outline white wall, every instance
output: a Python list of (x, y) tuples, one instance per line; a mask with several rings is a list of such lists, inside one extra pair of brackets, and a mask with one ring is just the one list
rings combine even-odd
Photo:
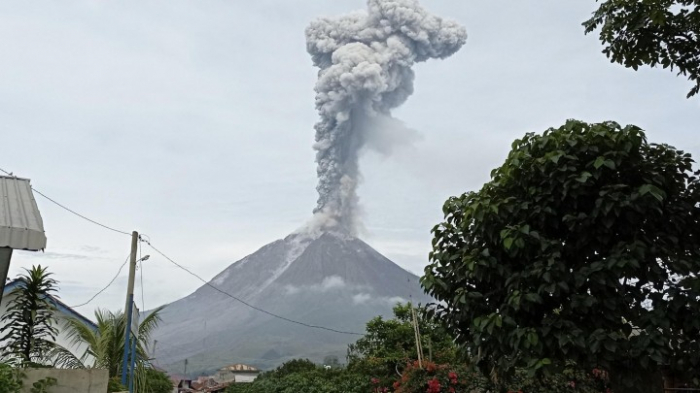
[[(71, 316), (65, 314), (57, 309), (54, 315), (57, 321), (55, 326), (58, 328), (59, 333), (56, 338), (55, 342), (68, 349), (79, 358), (83, 355), (88, 347), (86, 344), (82, 343), (78, 345), (72, 345), (68, 337), (68, 332), (66, 328), (67, 319)], [(5, 294), (0, 305), (0, 320), (6, 313), (8, 304), (12, 300), (13, 296)], [(93, 361), (93, 357), (89, 357), (87, 366), (91, 366)], [(1, 320), (0, 322), (0, 327), (5, 325)], [(0, 347), (3, 347), (3, 343), (0, 343)]]
[(75, 370), (43, 369), (26, 369), (24, 383), (22, 389), (22, 393), (30, 393), (31, 388), (33, 383), (42, 379), (49, 377), (55, 378), (57, 383), (48, 389), (50, 393), (106, 393), (108, 386), (108, 370), (103, 369)]
[(253, 382), (257, 376), (257, 374), (247, 373), (245, 374), (235, 374), (235, 382), (238, 383), (242, 383)]
[(247, 382), (253, 382), (258, 374), (252, 373), (241, 373), (229, 370), (224, 371), (218, 370), (214, 379), (218, 382), (230, 382), (235, 381), (236, 383)]

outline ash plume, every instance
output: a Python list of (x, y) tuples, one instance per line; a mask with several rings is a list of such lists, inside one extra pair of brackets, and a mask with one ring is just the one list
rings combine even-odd
[(441, 59), (450, 56), (463, 46), (466, 40), (466, 30), (455, 22), (431, 15), (414, 0), (368, 0), (368, 10), (334, 18), (321, 18), (311, 23), (306, 30), (307, 48), (315, 66), (320, 68), (316, 85), (316, 106), (321, 119), (315, 126), (315, 142), (319, 196), (310, 227), (314, 230), (333, 230), (354, 235), (358, 226), (358, 197), (356, 191), (359, 179), (358, 159), (360, 150), (373, 141), (381, 140), (384, 146), (379, 148), (388, 151), (387, 138), (375, 135), (388, 129), (393, 139), (404, 134), (408, 137), (411, 133), (401, 122), (391, 117), (391, 110), (403, 104), (413, 92), (414, 71), (410, 68), (416, 63), (434, 58)]

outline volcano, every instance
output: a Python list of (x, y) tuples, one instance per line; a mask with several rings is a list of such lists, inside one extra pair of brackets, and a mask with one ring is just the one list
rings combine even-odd
[(294, 234), (266, 245), (254, 253), (232, 264), (211, 280), (211, 285), (252, 305), (273, 314), (309, 325), (326, 327), (343, 333), (300, 325), (273, 316), (247, 306), (207, 285), (202, 286), (193, 293), (168, 305), (162, 312), (163, 321), (153, 335), (157, 343), (154, 353), (155, 363), (170, 372), (193, 374), (210, 373), (228, 364), (244, 363), (268, 370), (292, 358), (306, 358), (320, 363), (326, 356), (337, 356), (341, 361), (345, 358), (347, 346), (362, 336), (347, 333), (364, 333), (366, 322), (377, 316), (391, 317), (393, 306), (400, 302), (426, 303), (430, 300), (421, 290), (416, 276), (401, 268), (358, 238), (337, 233), (326, 232), (317, 235)]

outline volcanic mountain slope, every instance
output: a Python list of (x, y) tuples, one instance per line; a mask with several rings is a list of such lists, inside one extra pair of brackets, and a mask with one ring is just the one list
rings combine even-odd
[[(212, 285), (250, 304), (275, 314), (311, 325), (317, 325), (341, 331), (363, 333), (366, 322), (377, 315), (390, 317), (395, 303), (409, 301), (425, 303), (430, 300), (421, 290), (416, 276), (404, 270), (357, 238), (328, 232), (315, 236), (295, 234), (271, 243), (228, 267), (211, 281)], [(168, 305), (162, 312), (163, 320), (153, 337), (157, 342), (155, 353), (156, 364), (173, 373), (184, 373), (186, 362), (188, 374), (212, 371), (230, 363), (244, 363), (267, 369), (293, 358), (307, 358), (320, 362), (325, 356), (334, 355), (344, 360), (348, 344), (357, 340), (360, 336), (312, 328), (289, 322), (253, 309), (205, 285), (190, 295)]]

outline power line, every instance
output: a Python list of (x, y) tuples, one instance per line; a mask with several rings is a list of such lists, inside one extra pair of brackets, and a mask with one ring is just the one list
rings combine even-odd
[(364, 334), (360, 333), (339, 330), (317, 325), (313, 325), (290, 319), (268, 311), (253, 305), (215, 286), (190, 270), (179, 264), (156, 248), (148, 240), (141, 239), (141, 241), (146, 243), (150, 247), (157, 253), (176, 266), (202, 282), (213, 289), (241, 303), (250, 308), (276, 318), (295, 324), (310, 328), (328, 331), (336, 333), (349, 335), (364, 336)]
[(140, 274), (140, 281), (141, 297), (142, 307), (141, 312), (145, 312), (146, 308), (145, 307), (144, 286), (143, 281), (143, 260), (141, 252), (142, 252), (141, 242), (139, 242), (139, 252)]
[[(132, 235), (128, 232), (119, 230), (96, 221), (85, 216), (65, 206), (44, 194), (32, 186), (30, 186), (32, 190), (49, 201), (69, 212), (87, 221), (104, 228), (118, 233), (130, 236)], [(1, 171), (10, 176), (16, 176), (11, 173), (1, 168), (0, 167), (0, 171)]]
[(127, 256), (124, 262), (120, 267), (116, 274), (108, 284), (104, 288), (99, 291), (87, 301), (79, 305), (73, 306), (70, 307), (72, 308), (76, 308), (84, 306), (88, 304), (112, 285), (117, 278), (128, 261), (129, 260), (129, 256)]
[[(363, 336), (364, 334), (334, 329), (321, 326), (308, 324), (278, 315), (253, 305), (233, 295), (218, 288), (183, 266), (177, 263), (169, 257), (157, 249), (147, 240), (140, 237), (141, 241), (149, 245), (152, 249), (174, 265), (185, 271), (205, 284), (215, 290), (253, 309), (276, 318), (292, 323), (310, 328), (324, 330), (342, 334)], [(32, 190), (46, 199), (67, 211), (89, 222), (114, 232), (126, 235), (131, 237), (131, 233), (116, 229), (89, 218), (59, 203), (31, 186)], [(89, 303), (110, 286), (115, 280), (128, 260), (128, 256), (120, 268), (117, 274), (107, 286), (101, 290), (86, 302), (77, 306), (73, 306), (73, 308), (81, 307)], [(145, 305), (143, 301), (143, 273), (141, 272), (142, 305), (145, 310)], [(11, 173), (1, 168), (0, 170), (9, 176), (15, 176)], [(141, 268), (143, 267), (141, 262)]]

